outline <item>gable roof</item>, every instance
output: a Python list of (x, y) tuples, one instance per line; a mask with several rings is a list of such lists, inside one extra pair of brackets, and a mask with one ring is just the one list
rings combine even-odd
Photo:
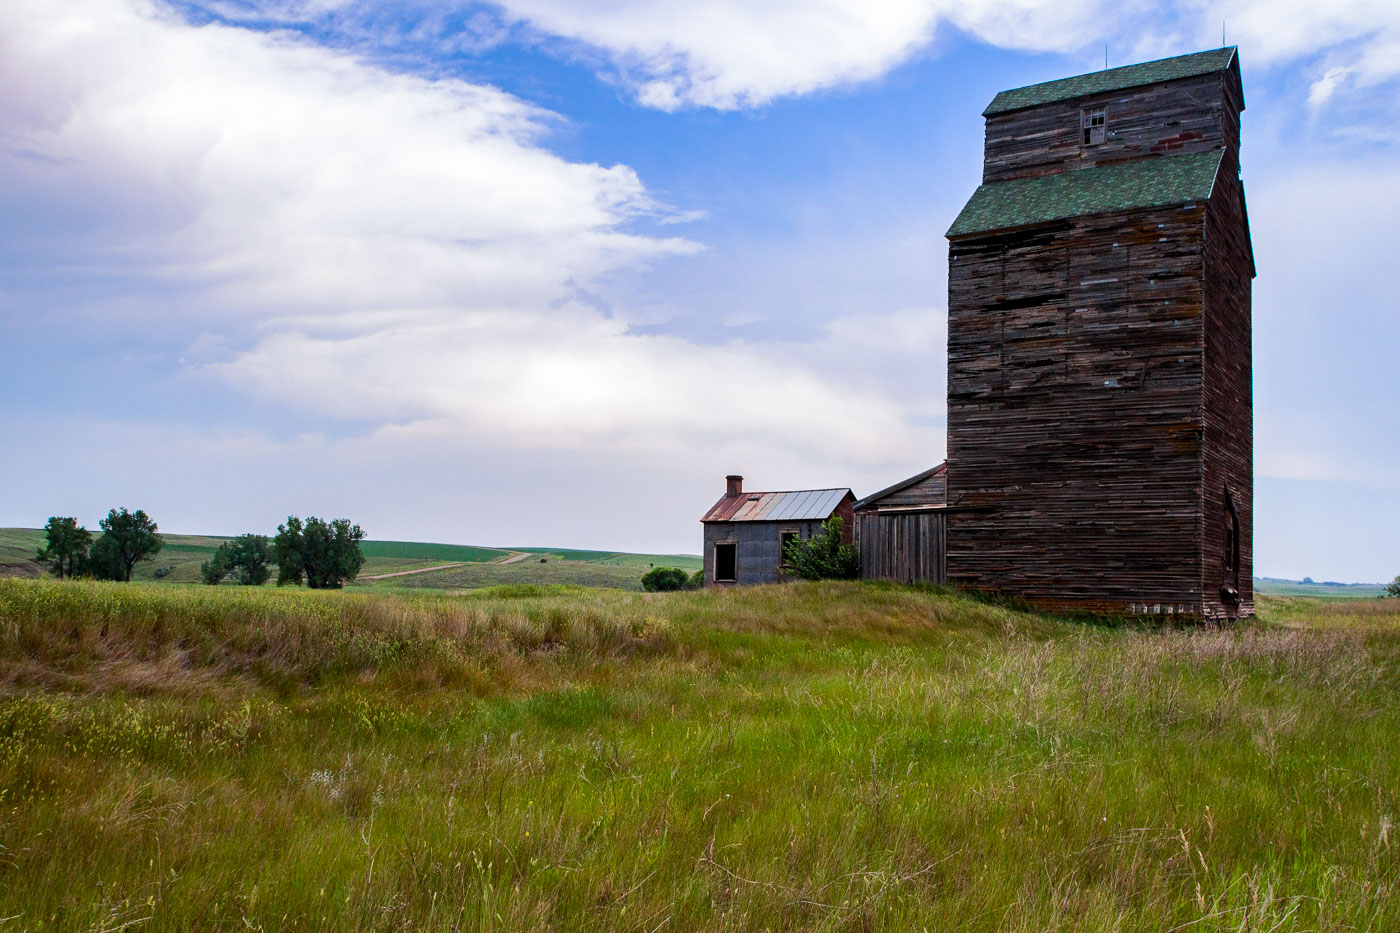
[(1208, 199), (1224, 155), (1223, 148), (1106, 165), (1037, 177), (982, 184), (973, 194), (946, 234), (950, 238), (991, 232), (1093, 214), (1175, 204)]
[(915, 485), (941, 473), (947, 473), (947, 461), (945, 460), (935, 467), (880, 490), (854, 503), (854, 509), (861, 509), (893, 494)]
[(830, 489), (742, 493), (736, 496), (722, 496), (702, 518), (701, 522), (724, 521), (779, 521), (826, 520), (848, 495), (854, 498), (849, 488)]
[(1237, 47), (1226, 47), (1070, 77), (999, 92), (983, 112), (984, 117), (1046, 103), (1218, 72), (1231, 67), (1236, 61)]

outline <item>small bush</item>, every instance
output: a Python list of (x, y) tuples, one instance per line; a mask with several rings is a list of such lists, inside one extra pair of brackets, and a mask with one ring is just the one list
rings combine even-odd
[(859, 577), (859, 555), (855, 546), (844, 542), (844, 520), (838, 516), (833, 516), (823, 524), (822, 531), (808, 539), (793, 538), (788, 544), (784, 552), (785, 567), (784, 572), (790, 575), (809, 580), (840, 579), (855, 579)]
[(682, 590), (689, 587), (691, 577), (683, 569), (668, 567), (655, 567), (642, 576), (641, 580), (643, 588), (648, 592), (665, 592)]

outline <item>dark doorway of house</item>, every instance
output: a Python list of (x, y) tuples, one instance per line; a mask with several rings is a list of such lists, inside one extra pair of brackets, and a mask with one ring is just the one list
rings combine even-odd
[(728, 544), (716, 544), (715, 549), (715, 566), (714, 579), (718, 582), (734, 582), (736, 578), (736, 544), (730, 543)]

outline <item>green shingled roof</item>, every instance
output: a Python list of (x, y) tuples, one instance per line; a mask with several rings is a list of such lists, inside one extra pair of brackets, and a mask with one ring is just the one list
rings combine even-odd
[(951, 238), (1033, 225), (1080, 216), (1208, 199), (1225, 150), (1216, 149), (1077, 170), (1035, 178), (1010, 180), (979, 186), (946, 234)]
[(1000, 92), (982, 114), (988, 116), (1041, 104), (1216, 72), (1228, 68), (1236, 54), (1235, 46), (1218, 49), (1090, 73)]

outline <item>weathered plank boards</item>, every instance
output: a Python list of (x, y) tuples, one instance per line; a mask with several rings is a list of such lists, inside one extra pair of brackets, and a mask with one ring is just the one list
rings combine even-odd
[[(1009, 593), (1046, 606), (1211, 617), (1252, 613), (1252, 409), (1250, 363), (1250, 284), (1254, 271), (1238, 165), (1240, 90), (1237, 67), (1217, 73), (988, 117), (984, 179), (989, 182), (1067, 171), (1093, 171), (1096, 164), (1203, 148), (1224, 148), (1226, 154), (1210, 199), (1073, 218), (1022, 229), (954, 238), (950, 246), (948, 367), (947, 582)], [(1108, 139), (1094, 147), (1082, 144), (1080, 112), (1094, 105), (1108, 110)], [(1227, 567), (1227, 487), (1239, 523), (1239, 564)], [(1226, 585), (1238, 591), (1238, 603), (1224, 598)]]
[(944, 510), (907, 509), (886, 511), (869, 510), (856, 513), (857, 531), (861, 560), (862, 579), (887, 580), (907, 584), (921, 582), (940, 584), (946, 583), (945, 553), (946, 529)]
[[(1237, 153), (1239, 141), (1239, 112), (1243, 107), (1238, 73), (1234, 69), (1141, 88), (1115, 91), (995, 115), (987, 118), (983, 183), (1057, 173), (1107, 163), (1175, 153), (1225, 148)], [(1107, 123), (1104, 143), (1084, 146), (1080, 116), (1084, 110), (1104, 109)]]

